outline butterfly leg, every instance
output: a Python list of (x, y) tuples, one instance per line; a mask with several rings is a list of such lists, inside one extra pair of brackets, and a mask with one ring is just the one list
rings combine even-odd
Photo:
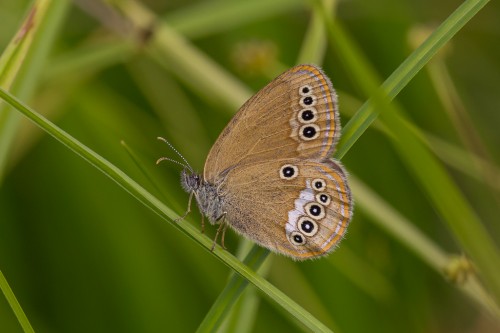
[(222, 221), (219, 226), (216, 232), (213, 243), (211, 249), (212, 252), (215, 248), (217, 241), (218, 236), (221, 230), (223, 230), (222, 239), (221, 246), (222, 244), (223, 249), (226, 249), (224, 245), (224, 242), (225, 230), (227, 226), (225, 222), (226, 211), (220, 217), (215, 220), (218, 221), (222, 219)]
[(184, 220), (184, 219), (191, 211), (191, 207), (192, 199), (194, 195), (194, 191), (190, 193), (188, 204), (187, 211), (181, 216), (175, 219), (174, 222), (178, 222)]
[(228, 225), (227, 223), (224, 223), (224, 227), (222, 231), (221, 244), (224, 250), (228, 249), (225, 247), (225, 235)]
[(205, 230), (204, 216), (202, 212), (201, 216), (202, 220), (201, 218), (201, 233), (204, 234)]

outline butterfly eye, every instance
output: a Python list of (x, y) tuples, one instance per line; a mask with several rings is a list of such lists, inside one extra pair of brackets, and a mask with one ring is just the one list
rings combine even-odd
[(330, 196), (328, 194), (322, 193), (320, 193), (316, 195), (316, 201), (324, 205), (324, 206), (328, 206), (330, 204), (331, 200)]
[(307, 141), (315, 139), (319, 136), (320, 129), (318, 125), (314, 124), (308, 124), (310, 125), (305, 125), (300, 128), (299, 133), (300, 138)]
[(302, 96), (306, 96), (311, 94), (312, 92), (312, 86), (308, 85), (304, 85), (299, 88), (299, 94)]
[(314, 179), (312, 182), (313, 188), (317, 191), (321, 191), (325, 190), (326, 186), (326, 182), (322, 179)]
[(304, 216), (302, 216), (298, 221), (297, 225), (300, 230), (307, 236), (313, 236), (317, 233), (318, 229), (318, 226), (316, 222), (308, 217)]
[(306, 108), (299, 111), (298, 116), (298, 118), (299, 122), (304, 123), (309, 123), (314, 122), (317, 118), (317, 110), (313, 107), (309, 107), (311, 108)]
[(316, 99), (314, 96), (310, 95), (311, 96), (305, 96), (301, 98), (300, 103), (301, 106), (304, 107), (314, 106), (316, 103)]
[(296, 245), (297, 246), (301, 246), (305, 244), (306, 240), (304, 236), (299, 232), (294, 231), (294, 232), (291, 233), (289, 238), (292, 244)]
[(283, 165), (280, 170), (280, 178), (282, 179), (289, 180), (294, 178), (297, 177), (299, 172), (298, 167), (290, 164), (285, 164), (287, 165)]
[(324, 207), (320, 205), (315, 202), (311, 202), (306, 205), (305, 206), (305, 210), (308, 215), (312, 218), (317, 220), (321, 219), (325, 216), (325, 212)]

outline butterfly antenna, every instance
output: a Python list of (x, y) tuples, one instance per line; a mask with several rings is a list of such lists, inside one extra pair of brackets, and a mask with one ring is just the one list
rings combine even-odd
[(182, 166), (184, 168), (188, 168), (188, 169), (190, 168), (186, 165), (176, 160), (174, 160), (170, 158), (164, 157), (159, 158), (156, 162), (156, 164), (162, 163), (160, 162), (167, 160), (165, 161), (169, 161)]
[(164, 160), (167, 160), (183, 166), (184, 167), (188, 168), (191, 172), (192, 173), (194, 173), (194, 171), (190, 165), (181, 153), (176, 149), (173, 146), (169, 141), (162, 137), (157, 137), (157, 139), (164, 142), (184, 161), (184, 164), (175, 160), (169, 158), (163, 157), (157, 160), (156, 164), (157, 164)]

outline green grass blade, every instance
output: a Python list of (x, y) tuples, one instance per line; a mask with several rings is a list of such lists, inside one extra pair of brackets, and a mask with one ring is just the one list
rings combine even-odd
[[(261, 303), (261, 298), (256, 289), (247, 287), (237, 299), (235, 305), (230, 307), (229, 314), (225, 317), (221, 327), (216, 330), (221, 333), (228, 332), (239, 332), (246, 333), (253, 332), (258, 314), (259, 307)], [(236, 256), (242, 260), (250, 259), (249, 253), (256, 249), (253, 243), (246, 239), (242, 239), (239, 244)], [(257, 272), (266, 278), (273, 261), (273, 257), (267, 257), (260, 265), (256, 265), (252, 268)], [(230, 279), (234, 277), (234, 273), (230, 275)], [(243, 281), (242, 277), (237, 277)]]
[(414, 173), (434, 205), (468, 254), (472, 257), (487, 285), (500, 304), (500, 256), (490, 236), (476, 214), (452, 180), (443, 167), (414, 133), (406, 120), (390, 111), (381, 113), (381, 118), (398, 139), (392, 140), (403, 159)]
[(154, 181), (153, 177), (149, 171), (146, 168), (143, 163), (141, 163), (140, 159), (136, 152), (123, 140), (120, 143), (127, 153), (134, 164), (141, 173), (143, 175), (150, 185), (161, 198), (161, 199), (166, 200), (166, 196), (160, 187), (158, 186), (156, 181)]
[[(446, 164), (475, 179), (482, 182), (496, 192), (500, 192), (500, 169), (492, 163), (490, 160), (478, 155), (467, 151), (429, 133), (425, 133), (425, 137), (430, 149), (443, 160)], [(487, 172), (487, 176), (483, 174)]]
[[(375, 222), (402, 244), (410, 249), (428, 265), (440, 274), (444, 274), (458, 255), (448, 254), (435, 244), (410, 222), (406, 219), (372, 190), (351, 174), (350, 182), (358, 207), (372, 217)], [(476, 171), (475, 164), (483, 163), (487, 167), (493, 170), (493, 166), (478, 157), (463, 150), (412, 125), (411, 131), (417, 135), (421, 143), (434, 152), (443, 162), (472, 177), (479, 180)], [(494, 316), (500, 319), (500, 309), (492, 300), (479, 280), (470, 273), (465, 283), (460, 283), (456, 286)], [(396, 140), (396, 135), (384, 124), (380, 120), (373, 123), (372, 127), (382, 132), (392, 140)], [(353, 110), (362, 103), (345, 94), (342, 99), (345, 105), (346, 99)], [(475, 160), (474, 165), (470, 160)], [(449, 277), (444, 277), (450, 281)]]
[[(441, 249), (438, 245), (434, 243), (410, 222), (386, 202), (364, 183), (352, 175), (350, 178), (351, 187), (356, 198), (360, 209), (372, 217), (374, 222), (393, 236), (405, 246), (415, 253), (422, 260), (439, 274), (444, 275), (457, 256), (452, 256)], [(485, 290), (476, 277), (470, 274), (466, 280), (462, 283), (456, 283), (458, 288), (497, 319), (500, 319), (500, 310), (486, 293)], [(449, 279), (449, 276), (443, 276)]]
[(261, 299), (254, 288), (246, 288), (236, 304), (231, 310), (230, 314), (224, 322), (220, 330), (221, 333), (228, 332), (251, 333), (256, 329), (254, 328), (258, 314), (259, 307), (261, 303)]
[(85, 44), (75, 48), (52, 60), (44, 71), (44, 80), (55, 80), (67, 77), (76, 72), (83, 73), (95, 73), (127, 60), (131, 56), (135, 50), (134, 45), (129, 42), (121, 40), (112, 40), (102, 42)]
[[(0, 87), (11, 90), (23, 96), (29, 95), (33, 89), (34, 85), (42, 66), (42, 62), (45, 58), (52, 43), (58, 26), (64, 14), (67, 5), (66, 1), (34, 1), (24, 21), (16, 34), (0, 57)], [(2, 181), (8, 159), (8, 155), (15, 135), (17, 131), (20, 115), (12, 110), (2, 103), (0, 107), (0, 182)], [(0, 287), (19, 322), (25, 332), (33, 332), (34, 330), (2, 273), (0, 271)]]
[[(323, 62), (324, 55), (326, 51), (328, 41), (326, 27), (322, 19), (324, 14), (322, 13), (323, 7), (318, 5), (317, 3), (314, 3), (313, 10), (308, 28), (301, 47), (297, 60), (297, 64), (309, 63), (318, 64), (324, 63)], [(336, 9), (337, 1), (333, 0), (327, 0), (324, 5), (325, 9), (333, 16)]]
[[(226, 107), (234, 112), (251, 96), (251, 91), (235, 77), (230, 73), (224, 70), (214, 61), (189, 42), (185, 37), (178, 33), (170, 26), (160, 21), (155, 27), (153, 38), (149, 42), (151, 55), (158, 63), (174, 73), (182, 81), (200, 95), (212, 101), (222, 102)], [(156, 16), (139, 2), (128, 0), (114, 4), (121, 13), (139, 29), (150, 29), (152, 22), (159, 22)]]
[[(201, 323), (196, 332), (213, 332), (217, 330), (229, 313), (231, 309), (248, 285), (248, 281), (233, 273), (224, 289), (218, 297)], [(253, 246), (243, 262), (247, 266), (255, 271), (260, 267), (269, 254), (269, 251), (263, 248), (257, 246)]]
[(21, 307), (7, 281), (0, 269), (0, 290), (2, 290), (10, 306), (18, 320), (24, 332), (34, 332), (34, 331), (29, 321)]
[[(449, 166), (478, 181), (482, 182), (496, 191), (500, 191), (500, 170), (490, 160), (476, 154), (476, 153), (467, 151), (460, 147), (436, 136), (427, 131), (421, 129), (414, 125), (413, 130), (419, 137), (422, 143), (426, 145), (442, 162)], [(341, 111), (352, 116), (354, 112), (350, 113), (347, 111), (358, 109), (362, 104), (359, 100), (341, 91), (339, 93), (344, 106)], [(394, 135), (380, 120), (373, 123), (371, 128), (376, 129), (394, 139)], [(480, 173), (483, 170), (488, 170), (489, 175), (486, 177)], [(406, 110), (402, 110), (401, 113), (406, 113)]]
[(431, 267), (437, 271), (441, 271), (446, 265), (450, 257), (433, 243), (413, 225), (410, 221), (406, 220), (372, 190), (355, 177), (350, 177), (351, 186), (361, 208), (374, 218), (376, 222), (380, 222), (380, 226), (392, 234), (398, 240), (403, 244), (407, 246)]
[[(490, 0), (468, 0), (455, 10), (387, 79), (382, 86), (387, 95), (390, 99), (394, 98), (423, 67), (469, 20), (473, 18), (476, 13), (487, 4)], [(346, 34), (339, 25), (334, 23), (330, 18), (325, 18), (330, 29), (331, 35), (336, 37), (332, 44), (338, 45), (339, 51), (343, 53), (342, 57), (349, 68), (353, 70), (353, 76), (360, 78), (370, 78), (367, 80), (362, 80), (359, 84), (368, 83), (377, 77), (364, 63), (359, 57), (360, 52), (351, 51), (356, 49), (346, 37)], [(367, 101), (343, 129), (343, 135), (340, 140), (337, 155), (338, 157), (342, 157), (351, 147), (376, 118), (379, 112), (374, 108), (372, 101)], [(375, 91), (371, 84), (365, 91)]]
[[(106, 175), (147, 207), (164, 219), (170, 221), (177, 219), (178, 215), (138, 184), (122, 171), (105, 159), (90, 149), (48, 120), (28, 107), (4, 90), (0, 88), (0, 97), (32, 121), (38, 126)], [(290, 298), (252, 270), (218, 245), (212, 253), (220, 260), (254, 285), (266, 295), (282, 307), (305, 326), (314, 331), (321, 332), (330, 332), (328, 328)], [(182, 221), (172, 225), (178, 229), (209, 251), (213, 241), (201, 233), (193, 226), (186, 222)]]
[[(342, 248), (336, 251), (334, 255), (328, 257), (327, 261), (333, 266), (355, 286), (360, 290), (381, 303), (388, 302), (396, 299), (396, 291), (391, 281), (376, 267), (365, 257), (361, 257), (355, 253), (346, 245), (342, 245)], [(351, 185), (352, 174), (349, 179), (351, 188), (355, 188)], [(356, 196), (356, 204), (360, 203), (360, 201)], [(370, 280), (366, 279), (366, 276), (370, 276)], [(356, 195), (356, 192), (352, 192)]]
[[(398, 115), (397, 108), (387, 103), (377, 85), (377, 76), (350, 41), (345, 32), (328, 17), (326, 19), (333, 41), (337, 42), (338, 50), (367, 95), (374, 94), (374, 100), (366, 102), (347, 125), (337, 155), (342, 156), (347, 151), (378, 115), (379, 111), (375, 111), (374, 104), (380, 109), (388, 109), (380, 115), (397, 139), (393, 141), (403, 159), (414, 173), (437, 209), (465, 250), (472, 257), (487, 285), (495, 297), (496, 301), (500, 303), (500, 255), (492, 240), (474, 212), (442, 166), (421, 142), (407, 121)], [(483, 0), (470, 0), (465, 2), (458, 8), (435, 30), (419, 48), (412, 53), (386, 81), (382, 86), (383, 91), (387, 91), (387, 98), (393, 98), (437, 52), (442, 47), (489, 1)]]
[[(63, 18), (68, 4), (67, 0), (53, 0), (47, 1), (39, 0), (33, 2), (25, 20), (14, 37), (0, 57), (0, 87), (7, 89), (24, 98), (28, 97), (33, 90), (37, 81), (50, 47), (56, 34), (57, 29)], [(15, 135), (17, 131), (20, 116), (3, 105), (0, 105), (0, 182), (3, 177), (8, 159), (8, 155)]]
[(200, 2), (190, 6), (186, 9), (167, 14), (163, 19), (178, 32), (190, 38), (197, 38), (220, 32), (229, 30), (246, 24), (276, 16), (283, 13), (304, 7), (304, 2), (299, 0), (276, 0), (272, 1), (264, 0), (252, 0), (250, 1), (214, 1)]

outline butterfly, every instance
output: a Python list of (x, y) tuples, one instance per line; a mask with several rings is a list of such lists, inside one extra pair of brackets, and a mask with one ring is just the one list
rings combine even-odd
[(181, 172), (181, 183), (184, 190), (190, 194), (188, 212), (193, 195), (201, 211), (212, 224), (221, 223), (217, 233), (228, 226), (258, 244), (274, 252), (299, 260), (323, 256), (332, 251), (344, 236), (352, 216), (353, 203), (344, 168), (339, 161), (331, 158), (340, 135), (340, 122), (337, 104), (337, 96), (329, 79), (319, 67), (312, 65), (298, 65), (280, 75), (252, 97), (244, 104), (222, 132), (208, 154), (202, 175), (187, 167)]

